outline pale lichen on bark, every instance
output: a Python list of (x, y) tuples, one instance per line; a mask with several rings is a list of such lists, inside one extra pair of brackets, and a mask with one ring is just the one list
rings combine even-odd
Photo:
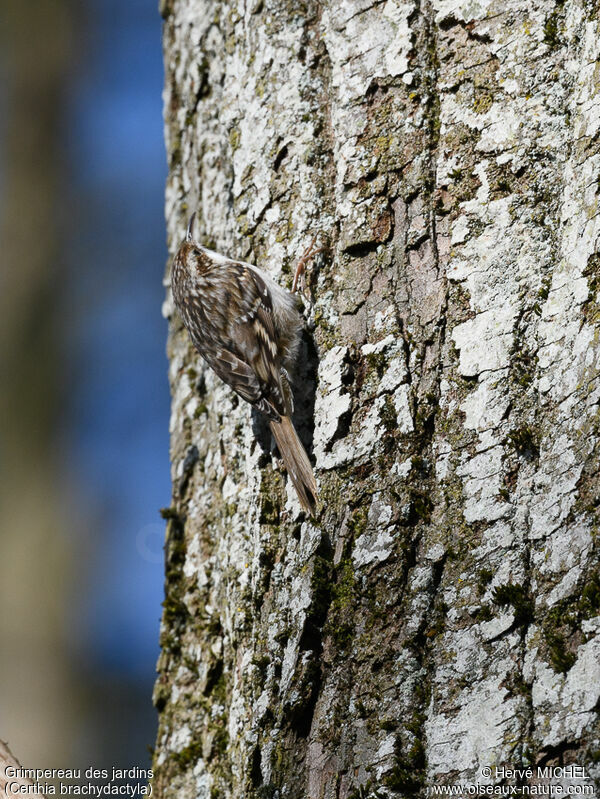
[(306, 521), (251, 411), (201, 365), (175, 315), (169, 298), (173, 507), (168, 510), (167, 585), (156, 701), (161, 717), (155, 760), (160, 797), (392, 797), (418, 793), (432, 783), (482, 779), (482, 765), (577, 762), (597, 779), (600, 581), (596, 544), (598, 481), (598, 136), (600, 128), (598, 11), (579, 3), (421, 2), (325, 2), (165, 0), (165, 116), (168, 157), (167, 218), (171, 250), (177, 245), (190, 211), (197, 208), (202, 240), (224, 252), (253, 261), (289, 287), (294, 265), (315, 232), (327, 247), (307, 275), (308, 334), (298, 382), (301, 428), (314, 453), (323, 506), (316, 522)]

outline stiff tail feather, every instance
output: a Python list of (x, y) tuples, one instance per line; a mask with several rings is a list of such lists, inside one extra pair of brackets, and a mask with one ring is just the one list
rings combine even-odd
[(270, 427), (287, 471), (292, 481), (302, 506), (310, 515), (314, 516), (315, 512), (317, 496), (317, 487), (312, 468), (305, 450), (296, 432), (289, 416), (281, 416), (281, 422), (271, 421)]

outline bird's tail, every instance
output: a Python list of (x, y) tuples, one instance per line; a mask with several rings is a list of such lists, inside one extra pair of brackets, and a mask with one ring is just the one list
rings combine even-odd
[(317, 498), (317, 488), (311, 464), (289, 416), (282, 416), (280, 422), (270, 421), (270, 427), (278, 447), (280, 454), (297, 493), (302, 507), (314, 517)]

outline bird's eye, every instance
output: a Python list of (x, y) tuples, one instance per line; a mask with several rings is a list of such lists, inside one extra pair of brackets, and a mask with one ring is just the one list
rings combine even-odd
[(194, 256), (199, 258), (201, 256), (201, 252), (196, 248), (195, 247), (192, 251), (192, 252)]

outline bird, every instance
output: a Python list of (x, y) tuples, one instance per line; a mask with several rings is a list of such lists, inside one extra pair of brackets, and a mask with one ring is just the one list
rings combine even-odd
[[(252, 264), (230, 258), (204, 247), (195, 240), (193, 233), (195, 212), (190, 219), (185, 236), (173, 259), (171, 281), (174, 302), (195, 348), (213, 371), (242, 398), (267, 418), (281, 457), (304, 510), (314, 517), (317, 503), (317, 487), (311, 463), (292, 422), (293, 400), (290, 376), (298, 356), (303, 320), (298, 310), (295, 296), (277, 284), (268, 274)], [(306, 253), (299, 263), (294, 284), (306, 260)]]

